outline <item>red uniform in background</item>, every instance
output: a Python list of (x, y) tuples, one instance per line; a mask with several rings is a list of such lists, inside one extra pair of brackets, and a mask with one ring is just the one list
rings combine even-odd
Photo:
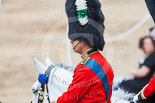
[(155, 98), (155, 74), (154, 76), (147, 85), (143, 88), (141, 92), (136, 95), (135, 95), (133, 100), (136, 102), (145, 101), (147, 101), (147, 103), (155, 103), (154, 99), (155, 101), (154, 96)]
[(150, 81), (148, 84), (148, 85), (145, 86), (139, 95), (140, 95), (140, 96), (143, 100), (146, 99), (151, 96), (155, 94), (155, 74), (154, 76)]
[(110, 100), (112, 92), (112, 84), (114, 75), (111, 67), (105, 58), (96, 50), (92, 50), (88, 52), (87, 52), (82, 55), (82, 58), (85, 60), (75, 67), (74, 73), (73, 80), (68, 89), (62, 96), (58, 98), (57, 103), (100, 103), (104, 102), (111, 103), (111, 100)]

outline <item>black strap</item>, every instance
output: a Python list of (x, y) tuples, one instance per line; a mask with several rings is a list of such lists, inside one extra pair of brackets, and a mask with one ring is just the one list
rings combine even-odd
[(47, 75), (47, 79), (49, 77), (51, 70), (55, 67), (52, 65), (50, 66), (48, 66), (50, 67), (46, 70), (45, 75)]
[[(53, 65), (49, 66), (50, 67), (46, 70), (45, 74), (49, 80), (49, 76), (51, 72), (51, 70), (55, 67)], [(47, 92), (46, 97), (49, 103), (50, 103), (49, 95), (48, 86), (48, 79), (45, 85), (46, 85), (46, 90)]]
[(49, 66), (45, 73), (45, 74), (47, 77), (47, 82), (45, 84), (41, 84), (41, 87), (39, 91), (38, 103), (43, 103), (44, 98), (44, 94), (45, 86), (46, 84), (46, 88), (47, 94), (46, 96), (49, 103), (50, 103), (49, 95), (48, 86), (48, 80), (51, 70), (55, 67), (52, 65), (50, 66)]
[(46, 97), (49, 103), (50, 103), (49, 94), (47, 83), (46, 84), (46, 90), (47, 92)]

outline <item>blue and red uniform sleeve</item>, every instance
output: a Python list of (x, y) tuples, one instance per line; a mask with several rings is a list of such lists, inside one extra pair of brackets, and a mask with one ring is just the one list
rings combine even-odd
[[(62, 96), (58, 98), (57, 103), (74, 103), (78, 102), (83, 95), (85, 95), (89, 88), (89, 87), (84, 85), (85, 82), (89, 80), (89, 73), (85, 67), (84, 65), (78, 65), (75, 69), (74, 73), (73, 80), (68, 89), (67, 92), (63, 93), (63, 94)], [(83, 69), (80, 69), (81, 68)]]

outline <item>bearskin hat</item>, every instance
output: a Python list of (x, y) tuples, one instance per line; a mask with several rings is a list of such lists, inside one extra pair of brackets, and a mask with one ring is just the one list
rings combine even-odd
[(103, 35), (105, 27), (104, 26), (104, 19), (105, 19), (103, 14), (101, 10), (101, 2), (100, 4), (99, 0), (66, 0), (66, 8), (65, 6), (67, 16), (68, 18), (68, 36), (70, 40), (78, 40), (86, 42), (88, 44), (94, 48), (98, 49), (98, 50), (102, 51), (105, 43)]

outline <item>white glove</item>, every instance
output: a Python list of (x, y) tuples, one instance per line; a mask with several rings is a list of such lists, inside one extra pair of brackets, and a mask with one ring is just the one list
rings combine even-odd
[(133, 101), (135, 103), (139, 100), (138, 97), (139, 94), (138, 94), (134, 96)]

